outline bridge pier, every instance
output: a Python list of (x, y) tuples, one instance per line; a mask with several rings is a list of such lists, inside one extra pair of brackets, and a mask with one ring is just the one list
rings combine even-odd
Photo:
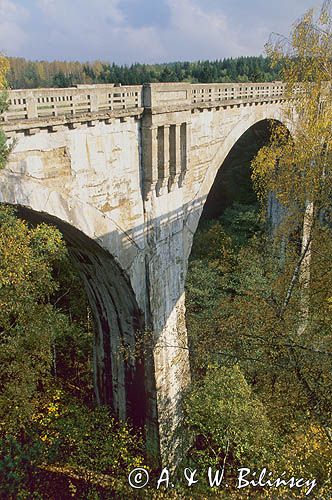
[[(189, 137), (190, 110), (175, 111), (169, 101), (174, 95), (169, 96), (163, 85), (153, 84), (144, 87), (145, 110), (142, 120), (143, 201), (145, 217), (146, 239), (146, 270), (149, 304), (149, 324), (152, 332), (154, 367), (156, 389), (160, 450), (162, 462), (169, 465), (174, 464), (181, 455), (186, 445), (182, 424), (183, 416), (183, 395), (190, 381), (189, 356), (185, 318), (185, 302), (184, 285), (187, 262), (185, 249), (187, 244), (184, 226), (183, 191), (179, 189), (183, 184), (187, 170)], [(184, 85), (178, 83), (175, 87), (177, 94), (187, 102), (189, 97)]]
[(182, 426), (183, 416), (182, 402), (184, 393), (190, 381), (189, 356), (185, 318), (185, 305), (184, 284), (186, 263), (183, 258), (184, 252), (184, 246), (182, 226), (182, 214), (173, 215), (174, 219), (160, 223), (159, 218), (152, 217), (148, 223), (148, 249), (146, 259), (146, 267), (149, 301), (149, 323), (152, 334), (155, 385), (161, 459), (164, 465), (174, 464), (182, 456), (186, 443)]

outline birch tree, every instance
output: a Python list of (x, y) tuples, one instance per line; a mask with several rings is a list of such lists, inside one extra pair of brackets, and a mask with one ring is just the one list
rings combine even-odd
[[(279, 319), (284, 320), (290, 309), (295, 320), (294, 332), (287, 332), (292, 341), (308, 346), (310, 335), (313, 343), (317, 339), (312, 332), (317, 330), (317, 321), (313, 327), (314, 319), (325, 311), (327, 292), (324, 288), (328, 282), (321, 279), (321, 275), (330, 273), (331, 265), (326, 256), (332, 238), (330, 217), (332, 197), (332, 95), (332, 31), (331, 0), (324, 2), (317, 17), (313, 9), (309, 10), (294, 25), (289, 37), (278, 35), (272, 36), (266, 48), (274, 64), (282, 64), (282, 80), (286, 83), (284, 124), (276, 123), (272, 125), (270, 142), (260, 150), (253, 163), (253, 179), (257, 190), (264, 201), (272, 191), (283, 206), (286, 214), (274, 238), (287, 239), (288, 257), (292, 255), (285, 264), (283, 297), (279, 309)], [(321, 403), (317, 398), (316, 388), (309, 380), (308, 371), (303, 369), (303, 357), (297, 356), (291, 348), (289, 354), (297, 376), (308, 396), (312, 411), (317, 417), (331, 439), (329, 416), (321, 411)]]

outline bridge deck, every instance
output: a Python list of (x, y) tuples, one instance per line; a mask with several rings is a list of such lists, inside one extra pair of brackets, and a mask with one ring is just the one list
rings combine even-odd
[(172, 83), (148, 84), (140, 86), (92, 85), (80, 85), (70, 88), (27, 89), (21, 90), (12, 90), (8, 92), (9, 109), (2, 115), (0, 121), (8, 130), (12, 129), (11, 124), (22, 124), (26, 121), (41, 121), (51, 123), (75, 122), (75, 117), (82, 117), (94, 114), (102, 116), (131, 116), (140, 115), (145, 108), (152, 109), (168, 108), (169, 109), (209, 107), (210, 106), (235, 104), (247, 102), (261, 102), (265, 100), (278, 99), (282, 98), (285, 87), (282, 82), (262, 83), (247, 83), (190, 84), (186, 83)]

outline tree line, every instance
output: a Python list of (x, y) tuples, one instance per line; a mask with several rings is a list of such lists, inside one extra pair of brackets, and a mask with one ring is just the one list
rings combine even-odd
[(14, 89), (46, 87), (68, 87), (77, 84), (101, 84), (110, 83), (126, 85), (142, 84), (152, 82), (185, 82), (196, 83), (266, 81), (271, 81), (279, 79), (280, 65), (272, 68), (270, 58), (261, 56), (249, 57), (226, 58), (214, 61), (176, 62), (161, 64), (144, 64), (136, 63), (129, 66), (99, 61), (82, 63), (77, 61), (73, 62), (67, 61), (32, 61), (17, 57), (9, 58), (10, 67), (7, 77), (9, 86)]

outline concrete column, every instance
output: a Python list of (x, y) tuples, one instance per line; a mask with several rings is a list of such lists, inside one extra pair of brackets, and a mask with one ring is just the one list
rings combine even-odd
[(166, 177), (169, 173), (169, 133), (170, 125), (165, 124), (164, 127), (164, 143), (165, 145), (164, 156), (165, 154), (164, 159), (165, 171)]
[(162, 176), (159, 171), (159, 176), (156, 190), (157, 196), (162, 196), (168, 192), (167, 186), (170, 173), (169, 154), (169, 143), (170, 125), (167, 124), (162, 127), (163, 132), (162, 141), (162, 151), (163, 155), (162, 162)]
[(181, 173), (181, 131), (180, 124), (170, 125), (170, 145), (169, 149), (170, 153), (170, 172), (168, 184), (168, 190), (171, 192), (174, 186), (178, 186)]
[(175, 133), (175, 149), (176, 153), (175, 170), (174, 185), (178, 188), (181, 175), (181, 169), (182, 171), (181, 164), (181, 126), (180, 124), (176, 124)]
[(91, 113), (96, 112), (98, 112), (99, 106), (99, 101), (98, 97), (99, 97), (97, 93), (91, 93), (90, 98), (90, 111)]
[(151, 191), (154, 190), (158, 181), (158, 127), (153, 126), (155, 127), (151, 127), (150, 135), (151, 139), (150, 138), (151, 144)]
[[(188, 237), (183, 231), (185, 214), (181, 200), (174, 196), (171, 204), (167, 194), (181, 174), (181, 139), (180, 124), (186, 121), (186, 116), (179, 118), (177, 127), (168, 115), (153, 114), (146, 111), (142, 123), (142, 152), (145, 187), (144, 207), (146, 248), (145, 253), (145, 277), (147, 289), (148, 306), (146, 312), (146, 323), (151, 334), (152, 346), (151, 353), (152, 361), (147, 365), (155, 367), (151, 377), (155, 386), (148, 392), (156, 395), (156, 415), (160, 450), (156, 450), (155, 455), (160, 451), (161, 463), (165, 466), (174, 466), (184, 453), (189, 442), (183, 423), (183, 395), (190, 381), (189, 356), (185, 319), (184, 283), (186, 267), (185, 251)], [(152, 438), (158, 434), (153, 434), (149, 444), (157, 440)]]
[(181, 174), (179, 180), (179, 186), (180, 188), (183, 184), (184, 180), (188, 166), (189, 154), (188, 156), (189, 140), (190, 129), (189, 127), (190, 123), (185, 122), (181, 124), (181, 125), (180, 131), (181, 129), (180, 146)]
[(179, 230), (183, 225), (183, 213), (181, 209), (176, 209), (168, 213), (167, 218), (158, 216), (157, 205), (162, 204), (163, 200), (156, 198), (151, 210), (148, 214), (149, 224), (148, 238), (149, 246), (146, 261), (146, 270), (149, 286), (150, 322), (153, 339), (153, 353), (157, 402), (158, 426), (159, 430), (161, 459), (163, 466), (171, 466), (176, 464), (185, 451), (188, 441), (183, 422), (183, 399), (184, 393), (190, 381), (189, 358), (185, 318), (185, 305), (184, 282), (186, 263), (184, 257), (184, 232)]
[(155, 191), (158, 180), (158, 126), (142, 126), (142, 138), (143, 160), (143, 171), (144, 199), (146, 200), (151, 197), (151, 193)]

